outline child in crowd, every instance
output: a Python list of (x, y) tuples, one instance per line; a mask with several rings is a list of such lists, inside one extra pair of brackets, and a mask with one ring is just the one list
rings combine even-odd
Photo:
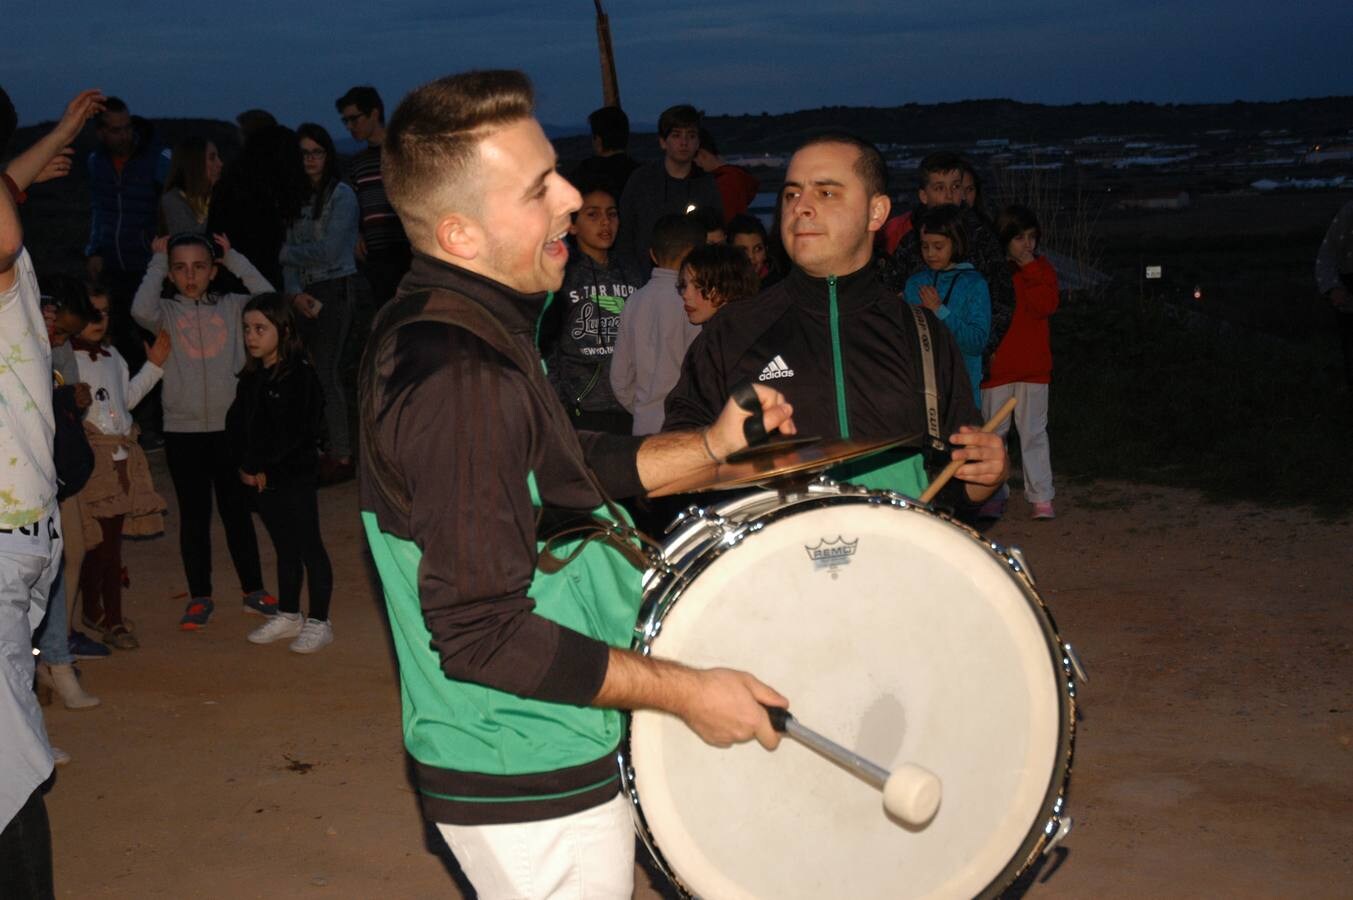
[(548, 308), (541, 332), (542, 353), (548, 364), (549, 378), (578, 428), (629, 435), (633, 419), (612, 393), (610, 378), (612, 357), (618, 333), (621, 312), (631, 294), (643, 283), (642, 273), (632, 261), (612, 252), (619, 226), (617, 201), (605, 188), (583, 186), (581, 207), (574, 215), (569, 231), (575, 248), (565, 270), (564, 282)]
[(975, 402), (980, 407), (981, 401), (979, 386), (982, 379), (982, 355), (988, 338), (991, 320), (991, 302), (986, 281), (967, 259), (968, 237), (962, 223), (960, 208), (953, 206), (939, 206), (922, 209), (916, 219), (922, 257), (928, 269), (910, 276), (905, 285), (904, 296), (908, 302), (931, 310), (950, 329), (963, 356)]
[[(108, 656), (108, 648), (69, 628), (68, 593), (66, 572), (78, 577), (79, 558), (70, 563), (71, 547), (78, 546), (83, 554), (83, 541), (79, 533), (76, 494), (91, 472), (91, 456), (80, 419), (91, 400), (88, 385), (78, 385), (78, 366), (70, 347), (70, 338), (97, 315), (79, 281), (65, 274), (41, 278), (39, 287), (41, 309), (52, 351), (53, 388), (52, 401), (54, 426), (53, 455), (57, 481), (57, 496), (62, 512), (63, 557), (49, 591), (46, 616), (34, 633), (34, 645), (40, 653), (35, 673), (40, 687), (57, 693), (67, 709), (89, 709), (100, 705), (100, 700), (83, 689), (74, 666), (79, 635), (79, 649), (87, 651), (92, 647)], [(77, 523), (75, 528), (66, 527), (71, 522)]]
[(201, 137), (191, 136), (181, 141), (174, 149), (169, 171), (160, 201), (161, 230), (170, 235), (186, 232), (205, 233), (212, 191), (223, 171), (223, 163), (215, 144)]
[[(259, 645), (289, 638), (291, 651), (306, 654), (318, 651), (334, 640), (328, 616), (333, 580), (331, 564), (321, 536), (317, 500), (318, 451), (324, 427), (324, 394), (319, 378), (299, 337), (294, 304), (278, 293), (264, 293), (251, 298), (243, 309), (244, 341), (249, 358), (239, 376), (235, 399), (227, 414), (227, 435), (238, 464), (239, 480), (254, 493), (258, 509), (274, 545), (277, 557), (279, 600), (277, 614), (249, 633), (248, 640)], [(303, 577), (309, 579), (309, 618), (301, 617), (299, 603)]]
[(709, 320), (726, 304), (750, 298), (756, 294), (758, 281), (751, 263), (742, 250), (725, 244), (706, 244), (691, 251), (682, 264), (676, 287), (683, 300), (683, 308), (691, 325), (702, 325)]
[(631, 296), (622, 312), (619, 332), (611, 365), (611, 386), (619, 402), (633, 414), (633, 435), (647, 435), (662, 431), (665, 398), (678, 381), (682, 362), (688, 348), (700, 332), (700, 327), (689, 322), (683, 314), (680, 294), (676, 287), (677, 273), (688, 254), (704, 242), (705, 233), (701, 225), (682, 215), (669, 214), (656, 221), (651, 237), (649, 254), (654, 267), (649, 281)]
[[(1051, 519), (1055, 517), (1049, 437), (1047, 433), (1049, 390), (1052, 367), (1049, 319), (1059, 306), (1059, 287), (1055, 269), (1045, 257), (1037, 255), (1041, 231), (1036, 215), (1026, 207), (1016, 205), (1005, 208), (997, 219), (997, 231), (1005, 246), (1013, 276), (1016, 306), (1010, 327), (991, 359), (989, 377), (982, 384), (982, 411), (987, 419), (1012, 395), (1018, 399), (1012, 419), (1019, 434), (1026, 499), (1032, 504), (1034, 519)], [(1004, 512), (1008, 490), (1004, 487), (981, 508), (980, 517), (997, 520)], [(997, 431), (1003, 436), (1009, 431), (1009, 419)]]
[[(214, 490), (231, 557), (244, 594), (244, 610), (271, 616), (276, 613), (276, 601), (263, 587), (256, 537), (247, 498), (225, 438), (225, 416), (233, 397), (233, 377), (245, 363), (240, 314), (250, 295), (273, 291), (273, 287), (244, 256), (233, 250), (226, 236), (218, 234), (213, 239), (222, 252), (221, 263), (241, 280), (249, 294), (217, 294), (210, 289), (218, 270), (212, 241), (199, 234), (187, 233), (153, 241), (153, 257), (133, 301), (132, 315), (141, 326), (152, 331), (169, 330), (174, 350), (164, 374), (163, 401), (166, 458), (178, 500), (180, 519), (180, 548), (191, 595), (179, 626), (189, 631), (205, 628), (213, 611), (210, 527)], [(162, 296), (166, 275), (175, 291), (170, 299)]]
[(782, 269), (776, 265), (771, 253), (766, 229), (758, 217), (744, 214), (734, 217), (727, 226), (728, 242), (745, 253), (757, 274), (759, 290), (763, 290), (780, 280), (783, 276)]
[(688, 211), (686, 215), (699, 223), (705, 232), (705, 244), (725, 244), (727, 240), (727, 232), (721, 215), (718, 211), (708, 207), (698, 207)]
[(146, 346), (146, 362), (133, 378), (125, 361), (108, 340), (109, 296), (105, 293), (89, 298), (98, 315), (71, 342), (76, 354), (80, 383), (88, 385), (93, 399), (85, 415), (85, 431), (94, 453), (94, 472), (79, 494), (82, 522), (67, 522), (67, 529), (83, 527), (86, 552), (80, 575), (83, 624), (102, 634), (104, 642), (118, 649), (134, 649), (139, 646), (132, 622), (122, 615), (123, 571), (121, 553), (122, 536), (147, 536), (163, 534), (165, 502), (155, 491), (145, 453), (137, 441), (131, 411), (160, 380), (171, 349), (169, 334), (161, 329), (153, 345)]

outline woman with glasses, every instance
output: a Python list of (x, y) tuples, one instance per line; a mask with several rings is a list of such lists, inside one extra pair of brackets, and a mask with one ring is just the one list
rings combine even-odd
[(304, 170), (310, 186), (310, 195), (298, 218), (289, 226), (280, 254), (285, 290), (291, 295), (302, 318), (300, 333), (313, 358), (323, 390), (328, 437), (327, 451), (320, 464), (321, 483), (332, 483), (353, 478), (352, 448), (348, 414), (349, 406), (342, 377), (343, 350), (357, 305), (365, 301), (366, 281), (358, 275), (354, 254), (359, 228), (359, 209), (356, 193), (340, 179), (339, 162), (332, 139), (323, 126), (305, 122), (297, 131)]

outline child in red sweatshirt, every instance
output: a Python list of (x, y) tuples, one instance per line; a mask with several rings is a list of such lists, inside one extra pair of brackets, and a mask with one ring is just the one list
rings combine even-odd
[[(997, 220), (997, 231), (1006, 250), (1013, 277), (1016, 305), (1011, 325), (990, 360), (989, 375), (981, 384), (983, 417), (989, 419), (1011, 395), (1018, 399), (1012, 419), (1019, 434), (1026, 499), (1032, 504), (1034, 519), (1054, 519), (1053, 499), (1055, 495), (1050, 460), (1050, 445), (1047, 431), (1049, 387), (1052, 369), (1049, 319), (1059, 306), (1059, 287), (1055, 269), (1045, 257), (1036, 255), (1041, 231), (1036, 215), (1025, 206), (1013, 205), (1004, 209)], [(1008, 491), (1005, 487), (982, 507), (980, 518), (999, 519), (1004, 512)], [(1010, 430), (1009, 418), (997, 430), (1003, 436)]]

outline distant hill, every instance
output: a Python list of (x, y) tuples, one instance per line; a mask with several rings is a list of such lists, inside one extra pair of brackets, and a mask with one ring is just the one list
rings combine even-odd
[[(1327, 134), (1341, 134), (1353, 127), (1353, 95), (1272, 102), (1237, 102), (1221, 104), (1159, 104), (1142, 102), (1053, 105), (1024, 103), (1006, 99), (973, 100), (938, 104), (909, 104), (892, 107), (826, 107), (789, 113), (707, 117), (705, 123), (727, 153), (776, 152), (791, 148), (806, 136), (829, 129), (846, 129), (878, 143), (947, 144), (1003, 138), (1019, 142), (1065, 141), (1079, 137), (1141, 135), (1181, 139), (1211, 131), (1227, 130), (1247, 134), (1284, 131), (1313, 141)], [(591, 152), (585, 137), (555, 140), (562, 156), (573, 160)], [(652, 134), (635, 134), (630, 147), (637, 157), (657, 157), (658, 149)]]

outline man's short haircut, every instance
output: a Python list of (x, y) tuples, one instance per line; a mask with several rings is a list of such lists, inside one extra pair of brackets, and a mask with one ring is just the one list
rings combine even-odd
[(95, 121), (96, 127), (104, 127), (104, 118), (107, 113), (128, 113), (129, 109), (126, 103), (121, 98), (114, 96), (108, 96), (105, 100), (103, 110), (95, 116)]
[(968, 254), (969, 236), (963, 220), (963, 210), (955, 205), (943, 205), (918, 209), (915, 222), (918, 236), (925, 234), (940, 235), (949, 238), (953, 246), (951, 262), (956, 263), (966, 261)]
[(602, 149), (608, 151), (624, 151), (627, 147), (630, 135), (630, 124), (627, 114), (618, 106), (606, 106), (593, 111), (588, 118), (591, 135), (601, 141)]
[(965, 168), (964, 160), (956, 154), (944, 151), (940, 151), (925, 156), (921, 161), (918, 167), (918, 188), (926, 189), (932, 175), (954, 172), (963, 172)]
[(721, 244), (709, 244), (696, 247), (683, 261), (682, 266), (701, 294), (710, 300), (717, 300), (717, 306), (750, 298), (759, 291), (759, 277), (747, 256), (741, 249)]
[(414, 243), (430, 241), (437, 221), (449, 211), (479, 215), (481, 196), (478, 186), (479, 144), (495, 130), (533, 115), (534, 97), (531, 82), (523, 72), (512, 70), (477, 70), (450, 76), (422, 85), (406, 96), (395, 110), (387, 129), (382, 156), (382, 174), (387, 195)]
[(380, 96), (376, 89), (369, 85), (359, 85), (351, 88), (335, 101), (335, 108), (341, 114), (344, 108), (348, 106), (355, 106), (361, 114), (365, 115), (370, 113), (373, 109), (379, 111), (380, 122), (385, 123), (385, 108)]
[(702, 126), (699, 130), (699, 141), (700, 149), (704, 150), (716, 156), (720, 156), (717, 144), (713, 135), (708, 129)]
[(87, 324), (100, 319), (101, 315), (93, 306), (84, 283), (81, 279), (68, 274), (59, 273), (45, 275), (39, 279), (40, 305), (48, 307), (52, 307), (58, 312), (66, 312), (74, 315)]
[(17, 112), (8, 94), (0, 86), (0, 156), (3, 156), (14, 133), (17, 129)]
[(886, 161), (882, 154), (873, 143), (852, 133), (841, 131), (832, 131), (823, 133), (810, 138), (797, 149), (801, 150), (813, 146), (825, 144), (842, 144), (856, 148), (859, 154), (854, 166), (854, 171), (864, 184), (869, 197), (887, 194), (888, 188), (889, 174)]
[(1035, 233), (1035, 239), (1041, 242), (1041, 226), (1034, 212), (1026, 206), (1020, 205), (1011, 205), (1004, 208), (997, 218), (996, 229), (1003, 248), (1008, 246), (1009, 242), (1027, 230), (1032, 229)]
[(278, 125), (276, 118), (269, 112), (260, 108), (252, 108), (244, 111), (236, 116), (236, 123), (243, 133), (245, 141), (254, 133), (264, 128)]
[(658, 124), (658, 133), (661, 138), (666, 139), (675, 128), (700, 128), (702, 113), (690, 104), (682, 104), (670, 107), (661, 113)]
[(699, 223), (685, 215), (675, 214), (667, 214), (658, 219), (653, 228), (650, 246), (657, 263), (661, 266), (671, 268), (695, 248), (704, 245), (706, 237), (706, 229)]

